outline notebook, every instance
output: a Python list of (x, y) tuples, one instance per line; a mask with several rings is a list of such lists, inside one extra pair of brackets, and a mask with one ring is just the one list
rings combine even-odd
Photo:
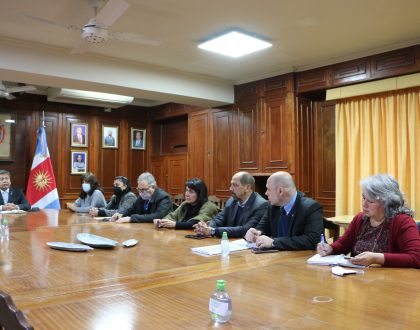
[(314, 256), (310, 257), (307, 261), (308, 264), (317, 265), (323, 265), (328, 266), (333, 265), (337, 265), (345, 267), (358, 268), (366, 268), (366, 266), (357, 265), (353, 264), (350, 260), (345, 258), (344, 254), (336, 255), (320, 256), (322, 255), (316, 254)]

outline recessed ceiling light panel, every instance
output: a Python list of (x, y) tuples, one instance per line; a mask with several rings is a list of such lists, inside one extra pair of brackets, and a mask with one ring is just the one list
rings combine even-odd
[(235, 58), (249, 54), (272, 46), (272, 44), (262, 40), (240, 32), (236, 31), (232, 31), (225, 34), (207, 41), (197, 46), (200, 47), (199, 48)]

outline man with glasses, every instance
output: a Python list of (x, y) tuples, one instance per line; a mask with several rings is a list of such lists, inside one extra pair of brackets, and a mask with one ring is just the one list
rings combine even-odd
[(115, 213), (111, 218), (118, 223), (132, 222), (135, 223), (143, 223), (147, 222), (152, 223), (155, 218), (164, 218), (172, 209), (172, 204), (170, 196), (163, 190), (157, 187), (156, 181), (153, 175), (148, 172), (143, 172), (138, 178), (138, 186), (137, 191), (139, 192), (139, 196), (133, 206), (124, 213)]
[(23, 210), (28, 211), (31, 207), (25, 196), (21, 190), (15, 188), (11, 188), (11, 175), (9, 171), (5, 170), (0, 170), (0, 210), (2, 211)]
[(287, 250), (314, 250), (323, 232), (323, 213), (321, 205), (313, 199), (304, 196), (302, 192), (297, 191), (293, 178), (289, 173), (280, 171), (273, 174), (268, 178), (266, 186), (267, 189), (266, 194), (271, 204), (268, 208), (266, 214), (255, 228), (250, 228), (245, 235), (245, 239), (250, 242), (254, 242), (258, 248), (266, 249)]

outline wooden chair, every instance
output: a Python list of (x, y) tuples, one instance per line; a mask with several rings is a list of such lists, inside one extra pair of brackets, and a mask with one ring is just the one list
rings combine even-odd
[(334, 242), (339, 238), (340, 232), (340, 226), (330, 221), (325, 218), (323, 218), (324, 232), (324, 236), (326, 235), (326, 231), (328, 231), (328, 237), (332, 237)]
[(174, 203), (179, 206), (185, 199), (183, 194), (176, 194), (178, 195), (174, 195), (173, 198), (173, 203)]
[(34, 328), (30, 325), (21, 311), (17, 309), (17, 308), (9, 295), (1, 291), (0, 292), (0, 329), (5, 330), (33, 330)]
[(208, 200), (216, 205), (217, 208), (219, 212), (222, 210), (223, 210), (225, 201), (224, 199), (221, 199), (214, 195), (210, 195), (209, 197), (208, 195)]

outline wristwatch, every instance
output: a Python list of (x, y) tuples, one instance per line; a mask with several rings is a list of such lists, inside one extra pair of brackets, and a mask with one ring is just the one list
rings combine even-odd
[(212, 228), (211, 226), (210, 233), (211, 237), (214, 237), (216, 233), (216, 228)]

